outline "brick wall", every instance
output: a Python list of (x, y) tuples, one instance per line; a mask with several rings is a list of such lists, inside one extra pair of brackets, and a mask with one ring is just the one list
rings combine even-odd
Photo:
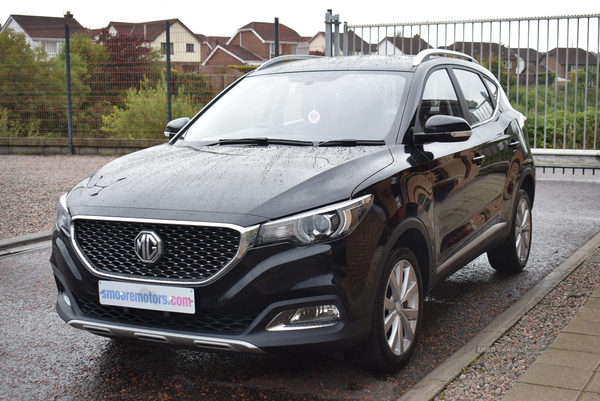
[(226, 52), (220, 49), (218, 49), (206, 63), (207, 66), (212, 66), (233, 65), (237, 65), (241, 64), (240, 60), (232, 56)]
[(252, 32), (239, 32), (231, 43), (239, 45), (265, 59), (270, 59), (270, 43), (264, 43)]

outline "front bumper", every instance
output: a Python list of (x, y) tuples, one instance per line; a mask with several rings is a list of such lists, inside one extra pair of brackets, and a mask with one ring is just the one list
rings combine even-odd
[(258, 354), (282, 351), (307, 352), (318, 352), (329, 354), (333, 350), (343, 350), (361, 341), (369, 332), (361, 334), (360, 326), (365, 326), (359, 322), (354, 322), (350, 324), (339, 324), (335, 330), (320, 328), (309, 329), (311, 333), (305, 332), (301, 335), (290, 335), (290, 332), (278, 333), (258, 332), (240, 336), (240, 339), (220, 336), (196, 335), (189, 333), (182, 333), (114, 324), (99, 321), (74, 319), (66, 322), (73, 327), (84, 330), (96, 335), (148, 343), (152, 343), (209, 352)]
[[(343, 350), (364, 341), (369, 336), (372, 316), (368, 313), (357, 314), (367, 309), (363, 297), (353, 298), (345, 293), (348, 288), (357, 293), (356, 288), (343, 283), (346, 274), (332, 255), (339, 253), (341, 249), (333, 250), (337, 245), (320, 246), (313, 249), (289, 247), (279, 254), (267, 250), (263, 256), (257, 251), (243, 259), (231, 272), (210, 285), (192, 286), (197, 293), (198, 305), (197, 314), (220, 314), (222, 319), (230, 321), (233, 314), (246, 319), (242, 329), (222, 332), (216, 330), (223, 321), (213, 322), (204, 329), (197, 316), (184, 316), (174, 313), (140, 311), (121, 307), (98, 305), (98, 277), (80, 261), (68, 238), (61, 232), (55, 232), (51, 259), (58, 291), (56, 309), (61, 318), (73, 327), (98, 335), (141, 342), (214, 352), (257, 354), (282, 351), (331, 353), (335, 350)], [(320, 305), (336, 305), (340, 312), (340, 321), (333, 326), (268, 332), (265, 328), (271, 320), (281, 312), (292, 309)], [(294, 272), (283, 277), (283, 271)], [(172, 325), (171, 321), (179, 320), (178, 325)]]

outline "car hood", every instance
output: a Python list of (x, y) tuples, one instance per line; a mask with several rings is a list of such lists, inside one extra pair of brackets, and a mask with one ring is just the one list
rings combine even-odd
[(180, 147), (166, 144), (127, 155), (108, 164), (88, 179), (81, 182), (68, 195), (67, 204), (72, 215), (87, 215), (113, 217), (144, 218), (228, 223), (247, 226), (350, 198), (358, 185), (369, 177), (393, 162), (389, 148), (380, 146), (364, 147), (225, 146), (217, 147)]

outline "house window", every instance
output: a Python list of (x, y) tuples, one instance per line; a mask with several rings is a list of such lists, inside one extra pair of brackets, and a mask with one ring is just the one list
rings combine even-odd
[(194, 44), (186, 44), (186, 52), (191, 53), (195, 52), (194, 51)]
[[(161, 43), (161, 52), (162, 54), (166, 54), (167, 50), (167, 43)], [(169, 43), (170, 54), (174, 54), (174, 48), (173, 43)]]
[(57, 43), (55, 42), (46, 42), (45, 45), (45, 50), (48, 55), (53, 55), (57, 54)]
[[(275, 43), (270, 43), (270, 49), (271, 57), (273, 57), (275, 56), (275, 52), (276, 48), (275, 47)], [(279, 55), (283, 55), (281, 43), (279, 46)]]

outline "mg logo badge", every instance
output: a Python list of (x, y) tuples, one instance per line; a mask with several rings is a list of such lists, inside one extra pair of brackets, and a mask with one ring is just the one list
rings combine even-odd
[(156, 262), (163, 256), (163, 242), (159, 236), (153, 231), (143, 231), (135, 238), (134, 245), (135, 253), (142, 262), (151, 264)]

